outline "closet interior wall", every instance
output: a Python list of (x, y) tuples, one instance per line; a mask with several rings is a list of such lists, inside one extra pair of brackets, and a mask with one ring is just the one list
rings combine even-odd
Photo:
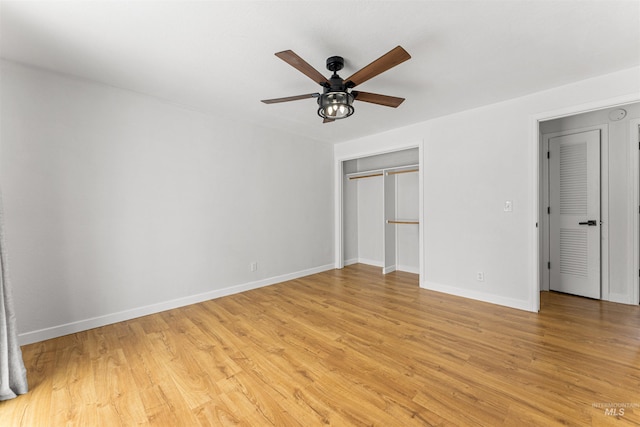
[(344, 264), (362, 263), (382, 267), (385, 274), (396, 269), (419, 274), (419, 230), (418, 219), (419, 213), (418, 148), (411, 149), (346, 161), (343, 165), (343, 198)]

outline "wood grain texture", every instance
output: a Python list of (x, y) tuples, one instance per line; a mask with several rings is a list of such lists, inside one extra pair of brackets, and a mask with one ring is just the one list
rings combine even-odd
[(305, 99), (317, 97), (320, 95), (317, 93), (313, 93), (309, 94), (300, 95), (285, 97), (272, 99), (262, 100), (260, 101), (266, 104), (270, 104), (277, 103), (286, 102)]
[(379, 425), (384, 426), (554, 426), (640, 425), (640, 308), (553, 293), (541, 293), (541, 313), (525, 312), (419, 289), (417, 275), (396, 272), (383, 276), (376, 267), (354, 265), (340, 269), (22, 347), (32, 391), (11, 401), (0, 402), (0, 426), (224, 426), (228, 425), (261, 426)]
[(344, 80), (350, 88), (359, 85), (372, 78), (390, 69), (411, 58), (408, 52), (400, 46), (398, 46), (393, 49)]
[(330, 84), (329, 80), (307, 62), (294, 52), (290, 50), (279, 52), (274, 54), (284, 61), (304, 74), (315, 82), (321, 85)]
[(397, 108), (405, 99), (399, 97), (384, 95), (360, 91), (352, 91), (352, 94), (356, 100), (394, 108)]
[(419, 221), (407, 220), (387, 220), (387, 223), (390, 224), (419, 224)]
[(352, 176), (349, 177), (350, 180), (357, 179), (369, 178), (372, 177), (383, 176), (383, 174), (381, 171), (380, 173), (376, 173), (364, 175)]
[(393, 175), (402, 174), (406, 173), (419, 172), (419, 169), (417, 168), (414, 169), (398, 170), (387, 171), (387, 175)]

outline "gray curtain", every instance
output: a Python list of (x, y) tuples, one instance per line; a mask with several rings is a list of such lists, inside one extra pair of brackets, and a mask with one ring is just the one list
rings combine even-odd
[(21, 350), (17, 338), (17, 331), (10, 283), (7, 271), (7, 264), (6, 247), (4, 239), (3, 214), (1, 197), (0, 193), (0, 401), (14, 398), (21, 394), (27, 393), (28, 389), (26, 370), (23, 362)]

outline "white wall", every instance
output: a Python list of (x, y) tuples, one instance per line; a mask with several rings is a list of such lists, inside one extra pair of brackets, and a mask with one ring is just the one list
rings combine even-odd
[[(587, 108), (614, 100), (640, 98), (639, 68), (633, 68), (499, 103), (431, 120), (389, 132), (336, 145), (334, 155), (337, 160), (356, 156), (365, 152), (388, 151), (422, 140), (423, 215), (421, 219), (424, 241), (422, 287), (532, 311), (538, 310), (537, 235), (538, 140), (536, 119)], [(513, 201), (513, 213), (502, 212), (505, 200)], [(475, 275), (480, 271), (485, 272), (485, 282), (478, 282)]]
[[(268, 129), (242, 125), (125, 91), (71, 79), (3, 62), (1, 86), (0, 180), (3, 192), (6, 234), (19, 330), (23, 344), (271, 283), (333, 267), (333, 245), (331, 235), (333, 228), (332, 146)], [(252, 273), (248, 266), (256, 260), (259, 269)]]
[[(397, 254), (397, 269), (401, 271), (406, 271), (414, 273), (419, 273), (419, 236), (418, 231), (420, 227), (416, 224), (400, 224), (396, 226)], [(414, 220), (418, 219), (419, 215), (419, 205), (418, 201), (419, 187), (418, 173), (396, 174), (396, 195), (397, 219)]]
[(357, 171), (356, 160), (352, 161), (344, 162), (344, 175), (340, 175), (343, 182), (342, 190), (343, 192), (342, 204), (343, 208), (342, 213), (342, 218), (344, 234), (343, 245), (343, 258), (345, 265), (353, 264), (358, 262), (359, 253), (358, 240), (358, 201), (357, 180), (351, 180), (346, 174)]
[(366, 178), (354, 180), (357, 187), (357, 204), (358, 208), (357, 219), (357, 228), (358, 260), (363, 263), (376, 266), (383, 267), (384, 263), (384, 220), (383, 177), (381, 176)]

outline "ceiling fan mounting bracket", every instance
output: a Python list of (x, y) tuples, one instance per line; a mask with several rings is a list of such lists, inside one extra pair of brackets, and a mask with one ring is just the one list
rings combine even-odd
[(332, 73), (336, 73), (344, 67), (344, 61), (343, 57), (337, 56), (331, 56), (333, 57), (329, 57), (326, 61), (326, 66), (328, 70), (334, 72)]
[(344, 61), (343, 57), (337, 56), (331, 56), (326, 61), (326, 66), (328, 70), (333, 72), (333, 75), (328, 79), (328, 83), (323, 83), (324, 89), (324, 93), (333, 92), (345, 92), (347, 88), (344, 83), (343, 79), (336, 73), (344, 67)]

